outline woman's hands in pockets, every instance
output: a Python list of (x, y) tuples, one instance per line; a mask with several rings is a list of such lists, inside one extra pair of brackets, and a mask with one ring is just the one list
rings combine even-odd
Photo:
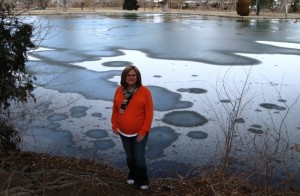
[(119, 136), (119, 134), (118, 130), (113, 130), (113, 132), (115, 136)]
[(136, 140), (138, 141), (136, 142), (141, 142), (144, 138), (145, 136), (141, 134), (138, 134)]

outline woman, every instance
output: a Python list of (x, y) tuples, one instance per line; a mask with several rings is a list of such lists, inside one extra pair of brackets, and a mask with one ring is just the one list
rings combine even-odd
[(143, 190), (148, 190), (148, 182), (147, 167), (145, 159), (145, 150), (150, 129), (153, 118), (153, 104), (151, 92), (148, 88), (142, 85), (141, 76), (140, 72), (137, 67), (130, 65), (123, 70), (121, 77), (121, 85), (116, 90), (114, 98), (111, 121), (112, 123), (112, 128), (115, 135), (120, 135), (126, 155), (127, 164), (129, 171), (127, 183), (130, 184), (135, 184)]

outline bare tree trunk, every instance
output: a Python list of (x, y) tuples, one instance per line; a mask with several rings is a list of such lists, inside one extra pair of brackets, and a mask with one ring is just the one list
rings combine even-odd
[(182, 10), (183, 6), (183, 0), (180, 0), (180, 8), (178, 9)]
[(169, 11), (169, 1), (168, 0), (164, 0), (162, 6), (162, 11), (165, 12)]
[(259, 15), (260, 9), (259, 0), (256, 0), (256, 15)]
[(66, 12), (67, 10), (67, 0), (63, 0), (63, 12)]
[(4, 5), (4, 0), (1, 0), (0, 3), (0, 16), (3, 16), (4, 14), (3, 3)]

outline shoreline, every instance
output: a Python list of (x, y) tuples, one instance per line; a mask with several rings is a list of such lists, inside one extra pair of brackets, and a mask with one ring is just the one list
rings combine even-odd
[(150, 184), (150, 190), (143, 192), (137, 187), (126, 184), (127, 173), (117, 169), (107, 163), (97, 163), (93, 160), (60, 156), (53, 156), (41, 153), (11, 151), (5, 154), (0, 154), (0, 162), (2, 165), (0, 172), (0, 195), (53, 195), (57, 196), (78, 195), (142, 195), (162, 195), (204, 195), (208, 196), (213, 195), (235, 195), (239, 196), (246, 195), (272, 195), (276, 196), (289, 195), (299, 195), (300, 191), (298, 187), (295, 187), (290, 184), (290, 186), (274, 187), (267, 186), (267, 187), (256, 185), (250, 182), (250, 175), (242, 172), (231, 175), (227, 175), (217, 168), (210, 170), (205, 168), (201, 170), (201, 175), (190, 178), (178, 175), (178, 178), (149, 178)]
[(172, 9), (167, 12), (163, 12), (161, 8), (153, 8), (155, 9), (147, 8), (141, 8), (138, 10), (129, 11), (127, 10), (123, 10), (119, 8), (85, 8), (82, 10), (79, 8), (68, 8), (65, 13), (62, 8), (48, 8), (44, 10), (33, 10), (25, 11), (22, 15), (61, 15), (84, 14), (100, 14), (104, 15), (125, 14), (168, 14), (189, 15), (212, 16), (219, 17), (223, 17), (241, 19), (247, 20), (248, 19), (257, 19), (261, 20), (280, 19), (295, 19), (300, 22), (300, 13), (293, 13), (271, 12), (265, 12), (261, 11), (259, 16), (254, 13), (256, 12), (250, 12), (249, 16), (240, 16), (234, 11), (207, 10), (193, 9), (186, 9), (182, 10), (176, 9)]

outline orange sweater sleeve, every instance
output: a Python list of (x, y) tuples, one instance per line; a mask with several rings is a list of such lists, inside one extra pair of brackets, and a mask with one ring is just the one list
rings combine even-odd
[(117, 131), (118, 127), (117, 125), (117, 121), (119, 113), (119, 107), (117, 102), (118, 98), (119, 97), (120, 97), (122, 93), (121, 90), (122, 92), (122, 88), (120, 85), (116, 90), (114, 97), (113, 103), (112, 114), (111, 121), (112, 125), (112, 129), (115, 131)]
[(151, 93), (149, 89), (145, 88), (145, 110), (144, 108), (145, 116), (144, 123), (142, 129), (140, 130), (140, 134), (145, 135), (150, 131), (152, 122), (153, 121), (154, 109), (152, 97)]
[(117, 88), (114, 99), (111, 122), (112, 122), (112, 130), (117, 130), (118, 129), (124, 133), (129, 134), (139, 134), (146, 135), (150, 131), (153, 118), (154, 109), (152, 97), (150, 90), (146, 86), (141, 86), (134, 94), (127, 107), (124, 113), (120, 115), (119, 110), (121, 105), (124, 99), (124, 94), (121, 87)]

